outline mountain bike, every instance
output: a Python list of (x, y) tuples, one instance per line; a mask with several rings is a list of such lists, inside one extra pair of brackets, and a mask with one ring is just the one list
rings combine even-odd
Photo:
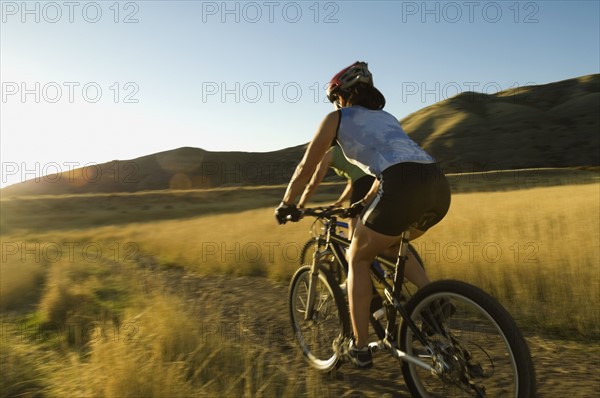
[[(420, 289), (407, 300), (403, 292), (405, 266), (409, 249), (409, 232), (404, 232), (401, 237), (398, 257), (395, 263), (379, 256), (371, 266), (371, 275), (375, 286), (370, 319), (376, 339), (368, 344), (373, 352), (387, 352), (400, 361), (405, 384), (413, 397), (501, 397), (527, 398), (535, 396), (535, 374), (528, 346), (512, 317), (497, 300), (477, 287), (455, 280), (442, 280), (433, 282)], [(343, 363), (342, 347), (352, 335), (345, 287), (342, 276), (349, 271), (344, 251), (350, 244), (350, 240), (338, 233), (338, 217), (344, 217), (348, 209), (311, 208), (303, 210), (303, 216), (315, 217), (312, 258), (295, 272), (289, 287), (289, 309), (293, 331), (304, 356), (313, 367), (322, 371), (331, 371)]]

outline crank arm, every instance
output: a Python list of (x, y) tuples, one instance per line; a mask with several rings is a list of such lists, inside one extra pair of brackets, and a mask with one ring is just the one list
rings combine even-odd
[(419, 359), (406, 353), (395, 347), (395, 344), (391, 344), (389, 340), (385, 339), (385, 340), (372, 344), (376, 345), (378, 349), (384, 348), (388, 350), (393, 357), (399, 360), (411, 363), (424, 369), (427, 370), (433, 374), (437, 374), (435, 368)]

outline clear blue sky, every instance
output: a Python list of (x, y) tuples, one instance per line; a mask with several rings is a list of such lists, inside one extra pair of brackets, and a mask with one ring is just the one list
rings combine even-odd
[(145, 1), (118, 2), (112, 1), (38, 2), (2, 1), (1, 33), (1, 138), (2, 186), (49, 173), (117, 159), (127, 159), (188, 145), (215, 151), (271, 151), (308, 142), (323, 116), (334, 108), (325, 100), (323, 87), (336, 72), (357, 60), (367, 61), (375, 76), (375, 83), (388, 99), (386, 109), (400, 118), (461, 91), (473, 90), (491, 93), (512, 87), (546, 83), (600, 72), (600, 10), (598, 1), (379, 1), (259, 1), (255, 2)]

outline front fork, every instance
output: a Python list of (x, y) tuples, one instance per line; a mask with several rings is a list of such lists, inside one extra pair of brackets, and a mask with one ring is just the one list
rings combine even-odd
[(320, 245), (321, 244), (320, 239), (317, 239), (315, 243), (315, 249), (313, 254), (312, 265), (310, 273), (307, 298), (305, 317), (305, 321), (309, 321), (313, 318), (314, 312), (314, 306), (316, 295), (316, 288), (318, 277), (318, 260)]

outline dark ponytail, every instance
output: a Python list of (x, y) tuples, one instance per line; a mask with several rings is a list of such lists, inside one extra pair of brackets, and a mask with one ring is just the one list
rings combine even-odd
[(365, 83), (360, 83), (351, 88), (347, 94), (345, 93), (342, 94), (349, 103), (351, 105), (359, 105), (371, 110), (380, 110), (384, 108), (386, 102), (385, 98), (381, 92), (373, 86)]

